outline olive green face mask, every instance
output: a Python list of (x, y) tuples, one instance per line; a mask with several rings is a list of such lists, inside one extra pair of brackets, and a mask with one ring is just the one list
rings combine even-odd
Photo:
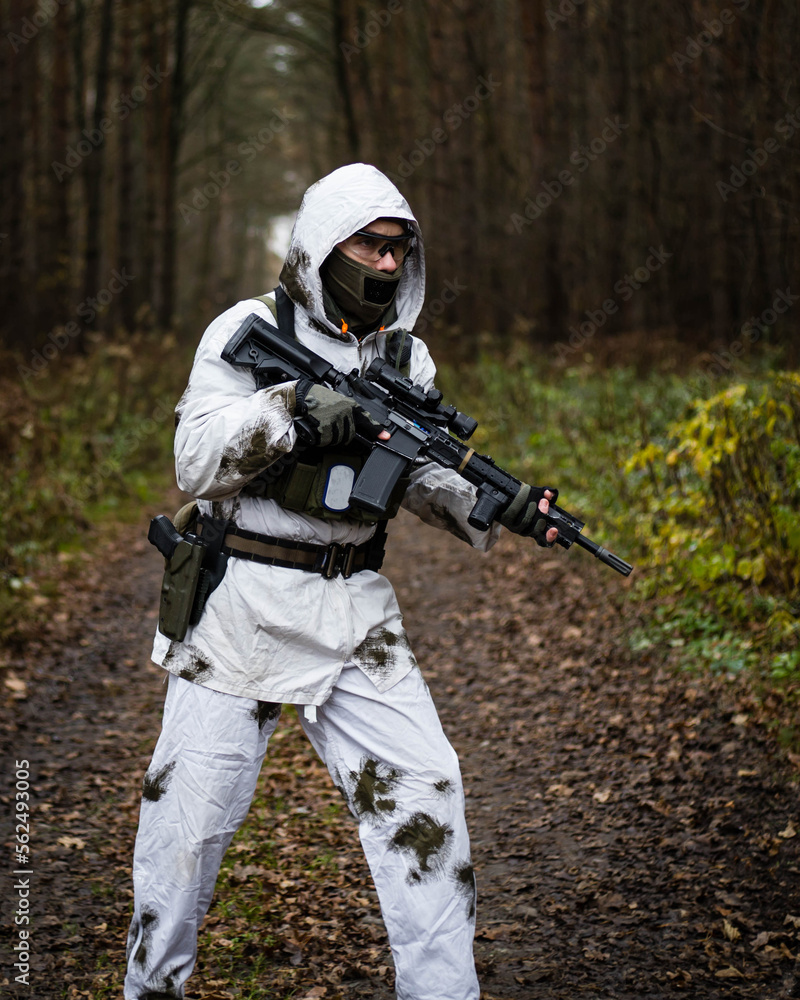
[(380, 271), (351, 259), (335, 247), (319, 269), (326, 295), (326, 314), (331, 321), (337, 324), (344, 318), (350, 331), (357, 335), (372, 331), (393, 303), (403, 269), (402, 261), (392, 273)]

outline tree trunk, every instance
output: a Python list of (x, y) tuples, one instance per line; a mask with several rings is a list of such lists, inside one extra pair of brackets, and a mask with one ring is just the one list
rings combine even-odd
[(48, 211), (43, 266), (49, 290), (50, 315), (49, 326), (53, 321), (67, 323), (71, 300), (69, 195), (71, 188), (71, 174), (56, 178), (52, 162), (63, 162), (70, 137), (69, 103), (70, 85), (69, 62), (69, 11), (60, 9), (54, 20), (54, 40), (52, 94), (51, 102), (52, 114), (48, 160), (45, 170), (45, 178), (50, 196)]
[[(158, 251), (161, 243), (159, 225), (159, 183), (161, 154), (159, 127), (161, 107), (158, 101), (147, 101), (142, 110), (142, 126), (145, 170), (143, 180), (143, 212), (141, 286), (139, 292), (139, 301), (148, 305), (145, 318), (148, 324), (153, 322), (157, 314), (161, 285), (161, 275)], [(145, 69), (149, 67), (156, 68), (159, 62), (156, 15), (153, 8), (153, 0), (141, 0), (139, 7), (139, 25), (141, 40), (140, 63)]]
[(21, 84), (16, 66), (21, 46), (16, 41), (12, 44), (10, 33), (17, 30), (21, 5), (20, 0), (0, 0), (0, 17), (7, 43), (0, 46), (0, 331), (4, 342), (9, 343), (18, 324), (20, 282), (14, 277), (13, 270), (16, 259), (14, 248), (18, 243), (21, 235), (22, 185), (22, 172), (23, 154), (19, 138), (22, 134), (21, 107)]
[[(562, 283), (559, 267), (559, 208), (541, 184), (551, 182), (549, 168), (554, 156), (548, 152), (551, 122), (548, 112), (547, 79), (547, 43), (544, 0), (521, 0), (520, 10), (523, 33), (523, 47), (527, 78), (527, 99), (531, 124), (530, 139), (530, 196), (538, 207), (537, 198), (548, 199), (533, 227), (529, 227), (524, 236), (534, 275), (540, 275), (544, 286), (544, 308), (547, 328), (554, 329), (564, 317)], [(531, 312), (537, 308), (532, 301), (529, 305)]]
[(350, 62), (354, 55), (352, 41), (348, 34), (350, 26), (348, 15), (348, 0), (334, 0), (332, 5), (333, 21), (333, 42), (336, 47), (335, 58), (336, 81), (345, 122), (346, 145), (354, 160), (360, 159), (360, 149), (359, 132), (351, 89)]
[[(132, 149), (134, 122), (130, 117), (119, 123), (118, 129), (117, 206), (117, 260), (122, 270), (139, 277), (140, 271), (135, 262), (134, 241), (134, 210), (133, 163)], [(134, 8), (132, 0), (123, 0), (120, 4), (120, 57), (119, 80), (123, 95), (131, 93), (133, 85), (133, 30)], [(142, 287), (135, 282), (118, 301), (119, 307), (117, 313), (124, 327), (130, 332), (134, 328), (138, 294)]]
[[(100, 134), (104, 137), (87, 156), (77, 169), (82, 170), (85, 183), (86, 225), (84, 282), (84, 301), (95, 298), (105, 285), (101, 274), (103, 243), (103, 196), (104, 160), (106, 144), (101, 124), (105, 117), (112, 33), (113, 0), (102, 0), (101, 29), (95, 78), (95, 100), (92, 118), (92, 136), (96, 138)], [(91, 308), (87, 314), (87, 327), (99, 326), (97, 310)]]
[(176, 214), (177, 164), (183, 126), (185, 69), (185, 61), (187, 42), (187, 23), (192, 0), (177, 0), (177, 5), (173, 47), (174, 59), (170, 82), (166, 128), (165, 158), (162, 165), (163, 191), (163, 282), (158, 321), (160, 327), (165, 330), (172, 328), (175, 296), (176, 270)]

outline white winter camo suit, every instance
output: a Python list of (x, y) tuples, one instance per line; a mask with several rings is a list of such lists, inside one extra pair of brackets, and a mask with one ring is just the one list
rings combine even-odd
[[(157, 634), (152, 658), (170, 673), (162, 730), (145, 782), (133, 869), (135, 895), (124, 996), (128, 1000), (151, 996), (180, 997), (195, 962), (197, 930), (209, 906), (223, 854), (248, 811), (263, 759), (283, 703), (295, 704), (305, 732), (359, 821), (360, 838), (377, 888), (396, 967), (397, 997), (401, 1000), (477, 1000), (479, 993), (472, 955), (475, 894), (458, 761), (441, 728), (431, 697), (410, 649), (393, 589), (386, 578), (369, 570), (328, 580), (316, 573), (259, 564), (231, 557), (222, 584), (212, 593), (201, 620), (179, 644)], [(266, 305), (245, 299), (211, 323), (198, 348), (188, 387), (177, 408), (176, 465), (179, 486), (199, 499), (202, 512), (230, 518), (242, 528), (280, 538), (320, 544), (365, 542), (374, 528), (353, 522), (317, 519), (283, 509), (273, 500), (240, 495), (240, 490), (262, 469), (294, 446), (294, 382), (256, 391), (252, 375), (221, 360), (220, 352), (248, 314), (255, 312), (274, 322)], [(419, 235), (415, 252), (406, 259), (397, 295), (397, 319), (390, 328), (412, 329), (424, 300), (424, 255), (417, 224), (403, 196), (372, 166), (357, 164), (341, 168), (308, 189), (298, 214), (282, 280), (295, 305), (296, 337), (341, 370), (365, 369), (376, 356), (384, 356), (386, 331), (358, 340), (329, 321), (324, 314), (319, 266), (336, 244), (379, 217), (407, 219)], [(415, 468), (403, 505), (427, 524), (449, 529), (480, 550), (492, 546), (499, 528), (483, 534), (466, 525), (475, 492), (458, 476), (430, 463)], [(413, 381), (430, 388), (435, 370), (425, 345), (415, 336), (410, 373)]]

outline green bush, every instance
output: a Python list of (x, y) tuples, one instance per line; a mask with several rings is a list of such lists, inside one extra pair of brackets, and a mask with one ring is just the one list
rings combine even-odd
[(628, 481), (623, 469), (625, 461), (639, 446), (642, 434), (662, 433), (688, 401), (683, 380), (659, 375), (639, 376), (632, 369), (618, 368), (600, 372), (585, 368), (571, 368), (555, 376), (520, 350), (508, 358), (484, 356), (474, 368), (457, 370), (443, 364), (436, 379), (447, 400), (478, 419), (479, 426), (470, 442), (478, 451), (486, 452), (515, 475), (538, 485), (550, 484), (559, 487), (559, 504), (587, 522), (586, 534), (607, 541), (611, 549), (628, 558), (636, 539), (630, 520)]
[(723, 578), (754, 582), (795, 602), (800, 596), (800, 521), (797, 516), (797, 503), (800, 492), (800, 377), (784, 372), (758, 394), (747, 385), (735, 385), (705, 401), (697, 401), (693, 415), (670, 426), (666, 442), (649, 442), (629, 459), (625, 469), (636, 481), (635, 495), (639, 499), (645, 516), (639, 519), (639, 528), (646, 533), (648, 544), (670, 580), (687, 574), (701, 587)]
[(649, 439), (625, 464), (636, 512), (636, 535), (647, 551), (659, 590), (684, 594), (684, 603), (693, 595), (703, 594), (719, 614), (739, 622), (771, 656), (773, 677), (784, 680), (797, 670), (798, 617), (800, 605), (800, 375), (782, 371), (760, 386), (735, 384), (706, 400), (695, 400), (690, 413), (669, 425), (665, 437)]
[(144, 501), (157, 498), (172, 480), (173, 411), (190, 369), (190, 356), (169, 336), (136, 334), (121, 344), (98, 339), (86, 356), (57, 356), (35, 379), (18, 377), (16, 359), (8, 356), (0, 400), (0, 449), (6, 457), (5, 474), (0, 481), (0, 501), (5, 515), (0, 523), (0, 635), (8, 635), (21, 608), (19, 600), (36, 587), (31, 576), (53, 555), (77, 546), (94, 524), (110, 517), (135, 516)]
[(767, 673), (786, 690), (799, 687), (800, 659), (797, 648), (800, 605), (800, 378), (796, 373), (754, 374), (746, 385), (731, 385), (707, 399), (693, 399), (689, 381), (676, 375), (638, 375), (631, 369), (571, 368), (555, 373), (519, 350), (507, 358), (483, 357), (473, 369), (442, 367), (437, 380), (447, 399), (481, 421), (471, 443), (524, 480), (560, 487), (559, 503), (587, 522), (586, 532), (635, 565), (632, 596), (647, 601), (646, 624), (632, 639), (638, 648), (661, 645), (687, 666), (731, 672)]

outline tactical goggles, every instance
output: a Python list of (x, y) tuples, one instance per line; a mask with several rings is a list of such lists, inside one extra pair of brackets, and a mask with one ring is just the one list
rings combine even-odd
[(374, 233), (367, 230), (358, 230), (346, 241), (349, 248), (362, 260), (373, 263), (381, 260), (386, 253), (391, 253), (394, 260), (399, 263), (413, 248), (414, 233), (408, 229), (405, 234), (393, 237)]

